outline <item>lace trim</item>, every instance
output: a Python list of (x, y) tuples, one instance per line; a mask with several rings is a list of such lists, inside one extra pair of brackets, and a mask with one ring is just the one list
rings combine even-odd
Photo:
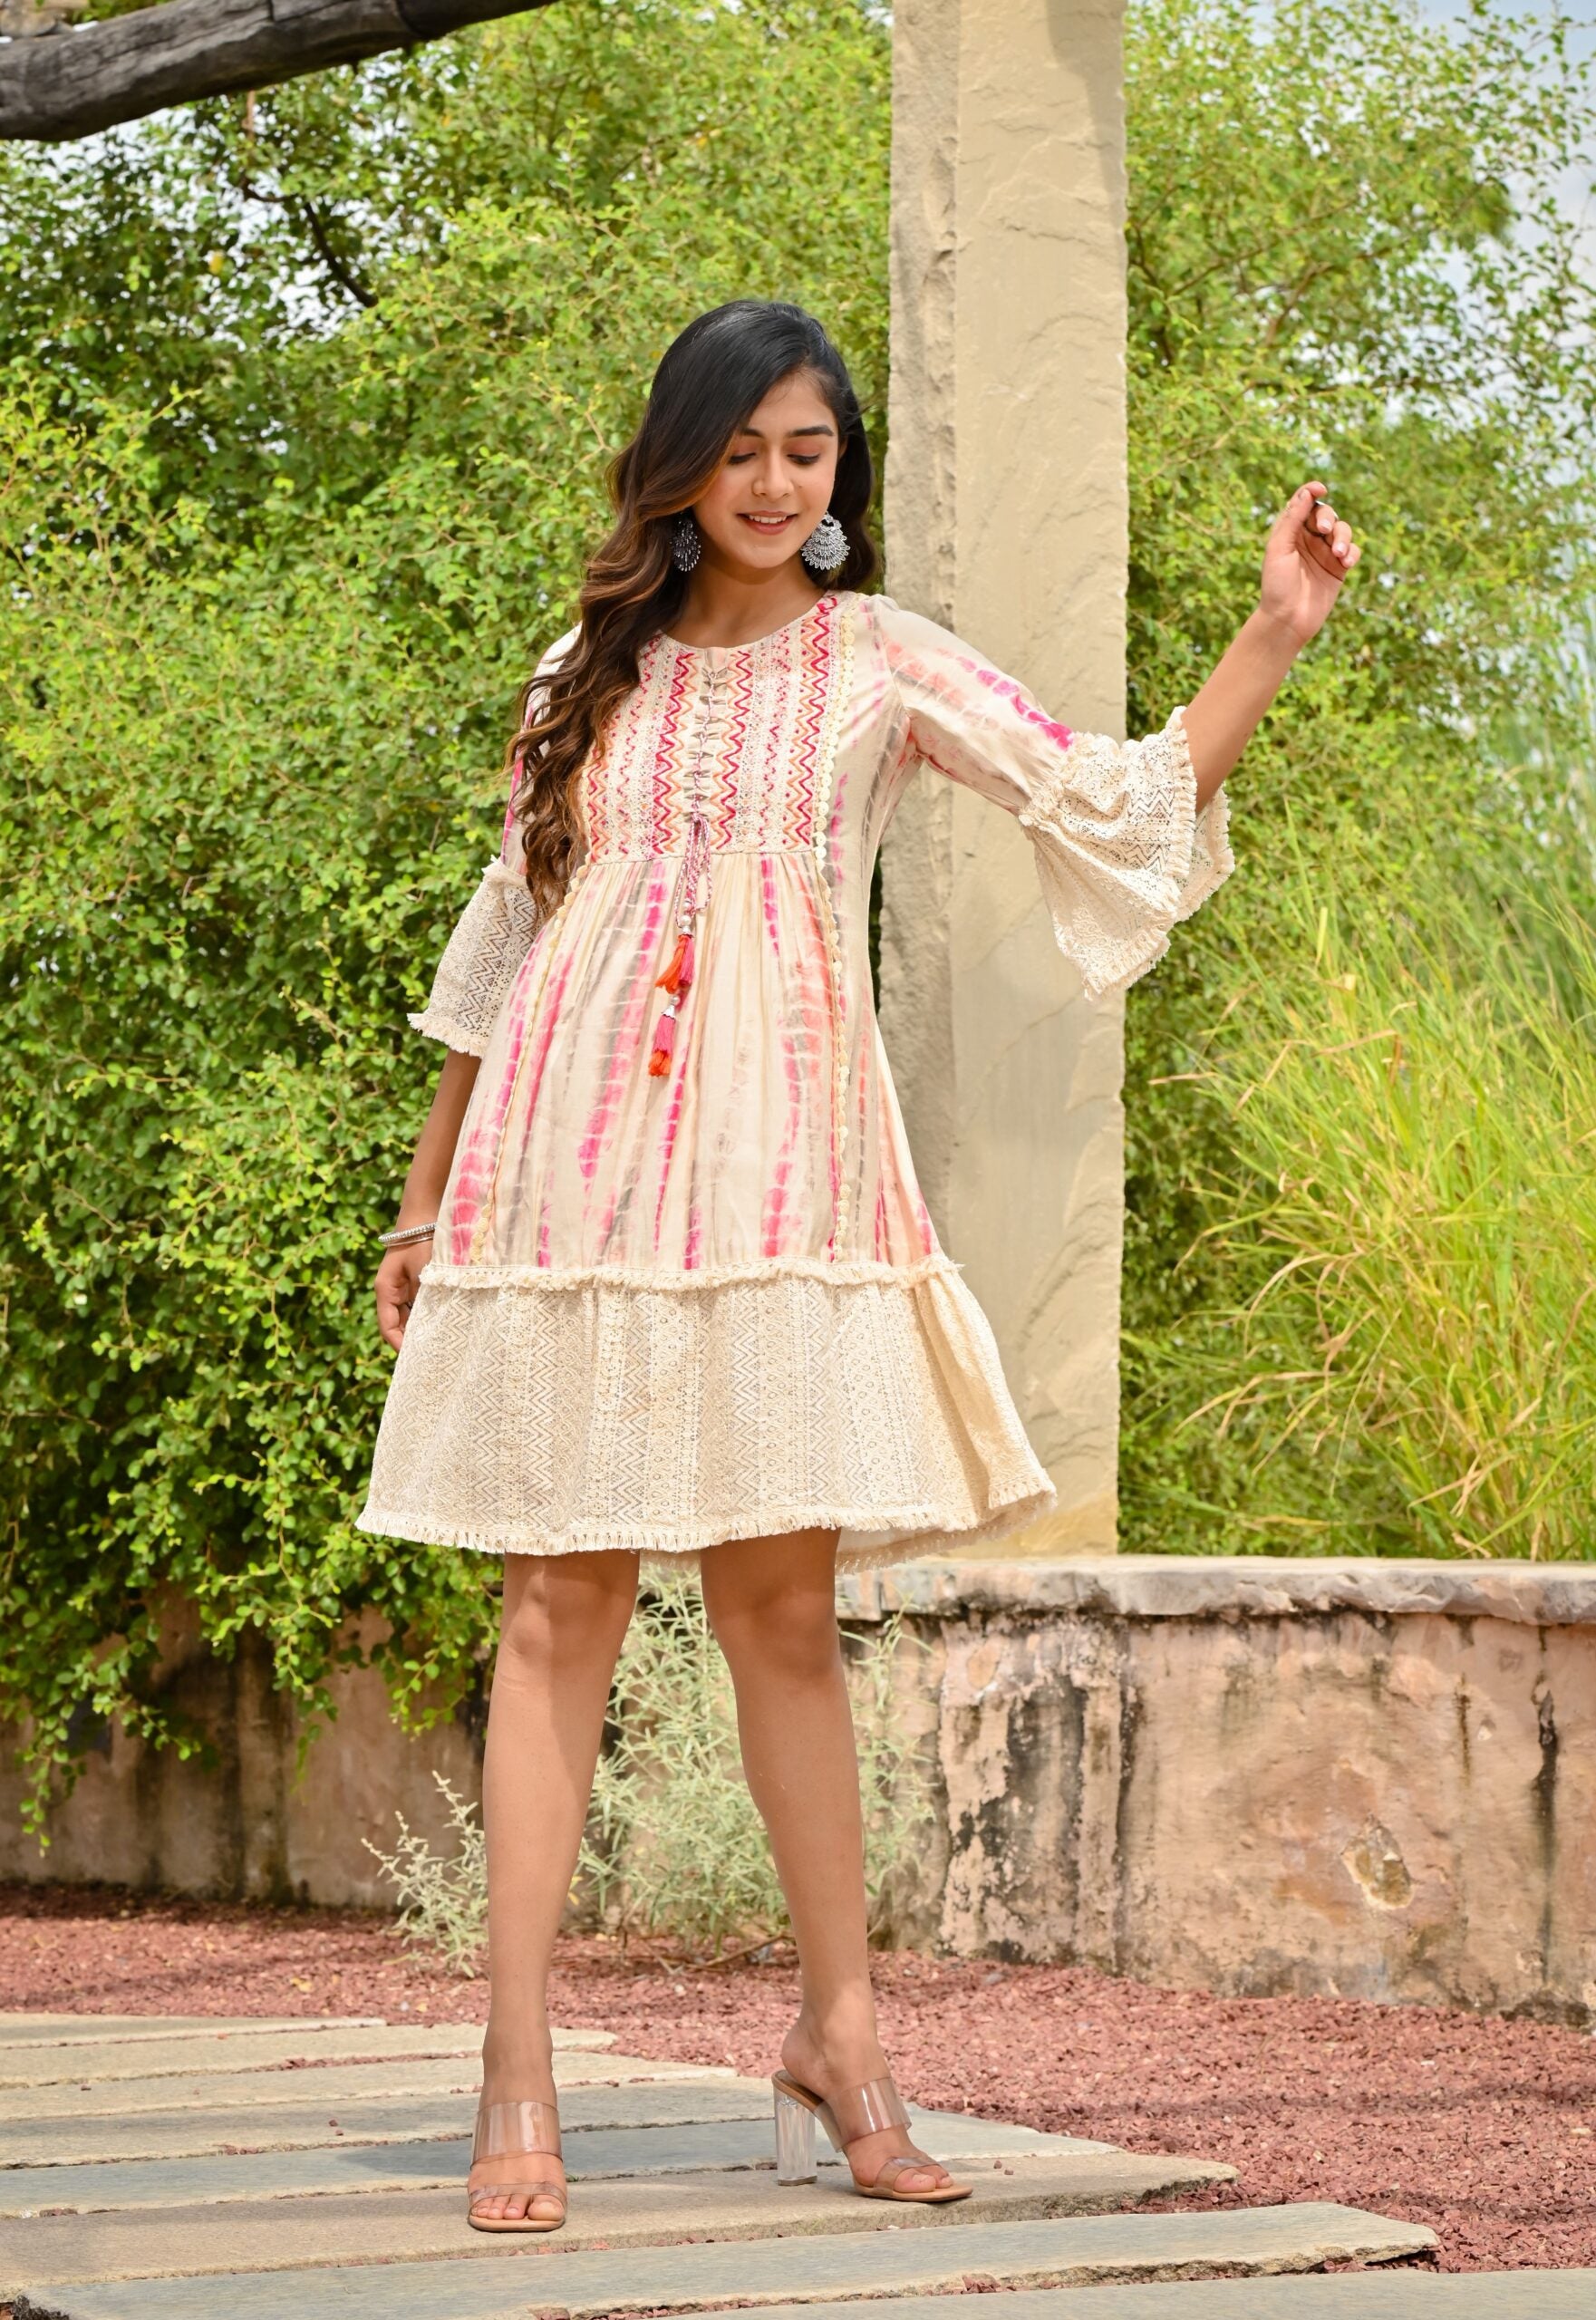
[(860, 1569), (929, 1552), (935, 1540), (943, 1538), (966, 1545), (1009, 1534), (1049, 1511), (1054, 1494), (1030, 1488), (996, 1502), (987, 1515), (952, 1520), (947, 1510), (930, 1503), (892, 1510), (816, 1504), (759, 1510), (760, 1532), (750, 1534), (745, 1521), (672, 1527), (667, 1534), (660, 1525), (583, 1525), (552, 1532), (518, 1528), (491, 1534), (460, 1531), (446, 1523), (419, 1521), (411, 1514), (368, 1503), (354, 1525), (362, 1532), (490, 1555), (621, 1552), (639, 1552), (648, 1562), (669, 1562), (700, 1555), (708, 1547), (751, 1535), (778, 1536), (791, 1531), (821, 1528), (856, 1533), (856, 1542), (839, 1541), (838, 1569)]
[(632, 1291), (679, 1293), (787, 1279), (811, 1279), (830, 1287), (878, 1285), (900, 1289), (913, 1288), (929, 1279), (953, 1277), (963, 1270), (958, 1262), (940, 1252), (905, 1267), (868, 1261), (831, 1262), (824, 1258), (794, 1256), (755, 1260), (684, 1271), (599, 1266), (582, 1268), (498, 1267), (431, 1262), (421, 1275), (430, 1287), (467, 1290), (497, 1289), (572, 1290), (597, 1285)]
[(498, 859), (486, 868), (477, 888), (456, 923), (437, 970), (426, 1007), (408, 1019), (414, 1028), (463, 1052), (481, 1056), (505, 1000), (538, 933), (540, 915), (524, 882)]
[(408, 1025), (422, 1035), (440, 1041), (453, 1051), (470, 1055), (479, 1059), (486, 1052), (489, 1034), (469, 1029), (430, 1006), (422, 1010), (407, 1013)]
[(846, 1246), (852, 1230), (852, 1178), (847, 1165), (850, 1058), (841, 948), (830, 878), (828, 836), (836, 760), (843, 717), (853, 683), (854, 636), (851, 607), (846, 600), (839, 600), (832, 624), (835, 655), (818, 748), (813, 829), (822, 931), (832, 997), (834, 1061), (832, 1096), (833, 1164), (836, 1171), (833, 1243)]
[[(1162, 731), (1123, 744), (1103, 736), (1080, 734), (1016, 817), (1034, 845), (1039, 875), (1060, 950), (1077, 965), (1089, 1000), (1130, 985), (1166, 955), (1172, 926), (1189, 916), (1236, 867), (1228, 841), (1228, 808), (1223, 786), (1199, 816), (1183, 708), (1175, 709)], [(1119, 862), (1102, 860), (1101, 823), (1116, 805), (1122, 826)]]

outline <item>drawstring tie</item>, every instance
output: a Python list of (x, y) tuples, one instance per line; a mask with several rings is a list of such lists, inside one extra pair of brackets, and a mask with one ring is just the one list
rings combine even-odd
[(648, 1067), (649, 1076), (664, 1078), (669, 1072), (675, 1045), (677, 1019), (680, 1006), (693, 979), (695, 960), (694, 921), (706, 904), (710, 861), (709, 830), (701, 809), (693, 808), (682, 875), (677, 919), (678, 939), (664, 972), (655, 979), (655, 986), (669, 993), (668, 1000), (657, 1021)]

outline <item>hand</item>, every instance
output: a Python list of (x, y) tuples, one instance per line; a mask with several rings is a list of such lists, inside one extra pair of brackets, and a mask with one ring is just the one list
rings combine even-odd
[(1348, 525), (1335, 515), (1323, 483), (1314, 479), (1297, 488), (1272, 528), (1263, 560), (1261, 612), (1288, 636), (1295, 649), (1311, 640), (1327, 619), (1346, 576), (1361, 558)]
[(392, 1248), (385, 1252), (376, 1274), (374, 1287), (378, 1322), (382, 1339), (396, 1351), (401, 1347), (421, 1271), (432, 1256), (432, 1241), (427, 1240)]

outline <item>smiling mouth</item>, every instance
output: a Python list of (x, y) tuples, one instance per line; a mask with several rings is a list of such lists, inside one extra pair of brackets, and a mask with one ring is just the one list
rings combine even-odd
[(740, 519), (749, 524), (757, 530), (775, 534), (797, 518), (791, 514), (756, 514), (743, 510), (740, 515)]

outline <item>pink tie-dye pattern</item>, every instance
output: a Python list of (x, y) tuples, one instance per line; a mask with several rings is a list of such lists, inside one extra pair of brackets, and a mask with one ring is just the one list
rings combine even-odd
[[(517, 1004), (521, 980), (539, 971), (541, 944), (535, 944), (512, 991), (510, 1008), (515, 1029), (491, 1101), (479, 1111), (459, 1166), (451, 1212), (450, 1262), (468, 1262), (491, 1219), (491, 1191), (502, 1163), (505, 1126), (526, 1055), (526, 1029), (536, 1020), (537, 1035), (531, 1055), (527, 1115), (534, 1108), (572, 965), (568, 956), (563, 960), (547, 990), (541, 1009), (525, 1010)], [(483, 1167), (484, 1155), (491, 1155), (492, 1165)]]
[[(802, 1119), (802, 1074), (788, 1021), (783, 1019), (779, 1032), (782, 1072), (788, 1091), (788, 1110), (779, 1149), (774, 1160), (772, 1179), (764, 1196), (761, 1222), (761, 1253), (768, 1258), (782, 1254), (783, 1224), (787, 1198)], [(772, 864), (768, 857), (760, 862), (760, 894), (764, 925), (773, 952), (779, 957), (780, 935)]]
[(1027, 696), (1020, 685), (996, 670), (974, 662), (967, 662), (962, 664), (986, 687), (1006, 701), (1023, 719), (1047, 734), (1061, 750), (1069, 749), (1074, 738), (1071, 730), (1049, 717)]
[[(612, 1123), (641, 1058), (644, 1041), (651, 1043), (654, 1013), (664, 1002), (655, 985), (661, 928), (666, 922), (666, 904), (670, 890), (668, 865), (660, 865), (650, 877), (640, 951), (628, 992), (621, 1026), (612, 1050), (604, 1092), (589, 1120), (577, 1154), (583, 1174), (591, 1184), (598, 1161), (605, 1153)], [(629, 1187), (618, 1175), (612, 1182), (598, 1221), (596, 1244), (602, 1251), (608, 1248), (622, 1195)]]

